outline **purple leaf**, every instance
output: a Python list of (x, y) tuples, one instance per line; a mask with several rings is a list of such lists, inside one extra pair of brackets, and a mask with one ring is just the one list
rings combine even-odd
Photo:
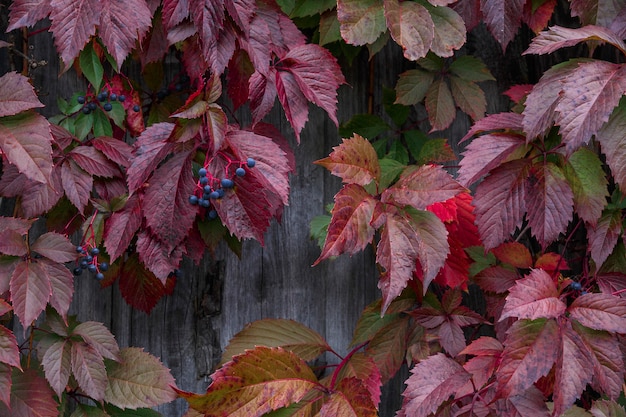
[(35, 108), (44, 107), (37, 97), (33, 88), (26, 77), (20, 74), (14, 72), (10, 72), (0, 77), (0, 117), (11, 116), (30, 109)]

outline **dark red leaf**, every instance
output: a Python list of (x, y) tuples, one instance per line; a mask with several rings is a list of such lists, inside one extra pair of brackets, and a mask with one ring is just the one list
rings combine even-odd
[(44, 311), (50, 297), (52, 289), (48, 275), (39, 263), (26, 261), (22, 261), (17, 264), (10, 282), (11, 301), (15, 312), (24, 328), (29, 327), (36, 318)]
[(120, 140), (109, 137), (96, 137), (91, 142), (92, 146), (106, 156), (109, 160), (127, 168), (130, 164), (131, 153), (133, 148), (125, 142)]
[(472, 279), (485, 291), (501, 294), (508, 292), (510, 288), (514, 285), (516, 281), (519, 277), (516, 271), (499, 266), (494, 266), (482, 270)]
[(512, 41), (521, 25), (521, 20), (522, 19), (525, 0), (481, 0), (481, 9), (487, 27), (496, 40), (500, 43), (503, 51), (505, 51), (508, 44)]
[(514, 103), (518, 104), (523, 102), (524, 100), (533, 89), (533, 84), (519, 84), (511, 87), (502, 93), (510, 98)]
[(557, 4), (557, 0), (543, 0), (537, 8), (533, 2), (526, 2), (524, 8), (524, 13), (522, 17), (522, 21), (527, 24), (530, 29), (535, 33), (538, 33), (547, 26), (553, 14), (555, 8)]
[(102, 12), (102, 5), (100, 1), (96, 0), (59, 0), (51, 2), (51, 9), (50, 18), (52, 22), (50, 30), (54, 35), (55, 44), (56, 48), (60, 55), (65, 67), (69, 67), (73, 61), (96, 31), (96, 27), (99, 23)]
[(193, 179), (191, 167), (190, 152), (182, 152), (175, 155), (158, 168), (151, 177), (142, 202), (142, 210), (147, 225), (157, 237), (167, 251), (171, 252), (176, 246), (180, 244), (191, 227), (197, 212), (197, 207), (192, 206), (189, 202), (189, 197), (194, 191), (196, 184)]
[(276, 69), (273, 67), (268, 70), (268, 74), (265, 75), (257, 71), (250, 77), (249, 86), (249, 95), (250, 103), (253, 119), (253, 124), (260, 122), (270, 111), (273, 108), (277, 94), (276, 75)]
[(120, 176), (120, 171), (118, 167), (94, 147), (88, 146), (77, 146), (67, 155), (87, 172), (92, 175), (108, 178)]
[(15, 72), (10, 72), (0, 77), (0, 117), (11, 116), (30, 109), (44, 106), (39, 100), (32, 86), (29, 82), (28, 78)]
[[(0, 362), (11, 366), (16, 368), (21, 369), (20, 360), (20, 354), (16, 338), (13, 332), (0, 324)], [(1, 395), (0, 393), (0, 398), (4, 398)]]
[(145, 183), (155, 169), (172, 150), (173, 144), (167, 141), (171, 134), (175, 126), (173, 123), (159, 123), (151, 126), (142, 133), (133, 146), (134, 150), (130, 166), (127, 171), (127, 175), (129, 191), (133, 193), (143, 184)]
[(151, 235), (147, 230), (142, 230), (138, 233), (137, 246), (137, 251), (139, 254), (139, 258), (151, 273), (152, 273), (165, 285), (166, 279), (174, 270), (178, 268), (182, 259), (182, 247), (177, 247), (170, 250), (158, 240), (158, 237)]
[(76, 259), (76, 246), (70, 242), (66, 236), (52, 232), (48, 232), (41, 235), (31, 246), (31, 250), (37, 252), (47, 258), (59, 263), (69, 262)]
[(47, 17), (50, 12), (50, 0), (17, 0), (10, 3), (10, 18), (9, 25), (6, 31), (9, 32), (21, 27), (34, 26), (38, 21)]
[(278, 97), (288, 120), (295, 132), (296, 138), (299, 143), (300, 137), (300, 133), (308, 120), (308, 108), (309, 104), (304, 94), (301, 90), (296, 78), (291, 72), (283, 71), (277, 71), (276, 76), (276, 88)]
[(61, 180), (65, 194), (72, 204), (78, 209), (81, 214), (84, 214), (84, 210), (88, 203), (93, 186), (93, 177), (86, 172), (73, 161), (69, 159), (62, 162), (61, 168)]
[(468, 32), (472, 31), (481, 22), (482, 18), (482, 13), (480, 9), (480, 0), (460, 0), (455, 3), (451, 6), (463, 19)]
[(54, 170), (47, 184), (35, 182), (30, 180), (18, 172), (17, 168), (12, 165), (4, 165), (2, 177), (0, 180), (0, 193), (5, 196), (10, 197), (22, 196), (22, 203), (21, 207), (23, 216), (29, 218), (35, 217), (51, 209), (63, 195), (59, 170)]
[(613, 251), (617, 243), (622, 231), (622, 217), (621, 210), (611, 209), (604, 212), (595, 226), (588, 226), (587, 231), (589, 246), (589, 250), (591, 257), (598, 267), (602, 265)]
[[(238, 49), (235, 52), (228, 65), (228, 71), (226, 76), (228, 95), (233, 102), (233, 106), (235, 110), (237, 109), (247, 102), (249, 97), (249, 86), (250, 78), (255, 71), (248, 55), (244, 50)], [(275, 98), (275, 92), (273, 96)]]
[(131, 255), (124, 263), (119, 279), (119, 285), (121, 294), (125, 301), (131, 306), (147, 313), (151, 311), (159, 300), (164, 294), (164, 287), (162, 282), (158, 279), (140, 263), (136, 255)]
[(166, 30), (163, 25), (162, 11), (160, 11), (152, 17), (152, 27), (146, 36), (142, 39), (140, 39), (141, 45), (138, 51), (142, 66), (143, 69), (150, 63), (157, 62), (163, 59), (169, 48), (169, 43), (167, 39), (167, 35)]
[(28, 369), (23, 372), (14, 371), (12, 377), (8, 377), (10, 382), (12, 378), (10, 408), (5, 407), (3, 403), (0, 403), (0, 415), (23, 417), (31, 416), (44, 417), (57, 417), (59, 413), (58, 408), (58, 403), (54, 397), (54, 393), (47, 381), (33, 369)]

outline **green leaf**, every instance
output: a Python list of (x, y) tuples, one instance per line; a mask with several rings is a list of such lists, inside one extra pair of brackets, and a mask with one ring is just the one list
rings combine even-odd
[(336, 0), (319, 0), (313, 2), (309, 0), (295, 0), (293, 6), (288, 14), (292, 18), (296, 17), (300, 17), (311, 16), (316, 14), (320, 14), (325, 11), (333, 8), (336, 4)]
[(591, 414), (595, 417), (626, 417), (626, 411), (623, 406), (620, 405), (613, 400), (597, 400), (593, 405), (591, 409)]
[(478, 120), (484, 117), (487, 105), (485, 95), (482, 89), (475, 83), (452, 75), (449, 79), (450, 80), (452, 95), (457, 106), (474, 120)]
[(74, 127), (74, 134), (79, 140), (83, 141), (92, 129), (94, 122), (94, 117), (93, 113), (87, 114), (89, 115), (83, 113), (79, 113), (75, 120)]
[(491, 74), (488, 69), (480, 59), (470, 55), (465, 55), (456, 59), (449, 67), (450, 72), (462, 79), (475, 82), (488, 81), (495, 81), (495, 78)]
[(123, 104), (117, 101), (109, 102), (112, 106), (112, 110), (105, 114), (115, 123), (115, 125), (123, 129), (125, 125), (126, 113)]
[(319, 45), (323, 46), (338, 41), (344, 41), (341, 37), (340, 28), (340, 24), (337, 18), (336, 10), (333, 10), (323, 13), (320, 18), (319, 29)]
[(404, 139), (411, 154), (415, 160), (417, 165), (421, 165), (431, 163), (440, 163), (458, 159), (445, 138), (430, 138), (420, 130), (411, 130), (403, 133)]
[(342, 137), (350, 137), (355, 133), (369, 139), (373, 139), (382, 133), (391, 129), (391, 127), (377, 115), (363, 114), (357, 114), (339, 127), (339, 135)]
[(399, 320), (402, 312), (411, 308), (414, 303), (414, 299), (410, 298), (404, 298), (400, 297), (393, 301), (385, 314), (381, 314), (382, 299), (378, 299), (366, 307), (361, 314), (355, 328), (352, 340), (349, 346), (353, 347), (371, 339), (382, 329), (393, 322)]
[(280, 347), (293, 353), (306, 361), (312, 360), (330, 348), (324, 338), (316, 332), (296, 321), (284, 319), (262, 319), (249, 324), (231, 339), (222, 356), (221, 365), (231, 360), (232, 357), (242, 354), (248, 349), (252, 349), (256, 346)]
[(331, 219), (331, 215), (320, 215), (313, 218), (310, 223), (310, 235), (312, 239), (317, 241), (319, 247), (322, 249), (327, 235), (328, 229)]
[(404, 360), (407, 347), (407, 342), (409, 331), (409, 316), (396, 317), (382, 327), (375, 334), (366, 348), (366, 354), (373, 359), (381, 374), (383, 384), (393, 377), (400, 368)]
[(434, 81), (435, 77), (432, 72), (419, 69), (412, 69), (400, 74), (395, 88), (396, 94), (396, 98), (395, 103), (406, 105), (413, 105), (421, 102), (424, 98), (429, 88)]
[(429, 12), (434, 25), (434, 37), (430, 48), (432, 52), (441, 57), (451, 57), (455, 51), (459, 49), (465, 44), (467, 31), (462, 17), (455, 11), (448, 7), (435, 7), (425, 2), (425, 6)]
[(409, 162), (409, 155), (407, 150), (401, 142), (396, 140), (391, 143), (389, 150), (385, 157), (389, 159), (395, 160), (404, 165), (407, 165)]
[(578, 215), (586, 222), (592, 225), (596, 225), (607, 202), (607, 198), (609, 195), (607, 187), (608, 182), (600, 160), (596, 153), (586, 148), (580, 148), (570, 156), (563, 169), (566, 178), (574, 194), (574, 207)]
[(396, 126), (400, 127), (406, 122), (408, 117), (410, 113), (410, 107), (400, 104), (396, 104), (396, 95), (395, 90), (384, 86), (383, 91), (383, 103), (385, 111), (391, 118)]
[(111, 125), (109, 120), (105, 113), (99, 108), (91, 113), (93, 116), (93, 132), (95, 137), (104, 136), (112, 136), (113, 133)]
[(127, 348), (120, 350), (120, 362), (107, 362), (107, 372), (108, 382), (104, 397), (105, 401), (121, 408), (129, 408), (134, 409), (146, 407), (152, 407), (175, 400), (177, 394), (172, 387), (175, 387), (175, 381), (170, 372), (156, 357), (146, 353), (141, 348)]
[(148, 408), (140, 408), (135, 410), (129, 409), (121, 409), (106, 403), (105, 408), (108, 414), (112, 417), (162, 417), (162, 414), (158, 413), (158, 412)]
[(259, 346), (238, 356), (217, 371), (211, 376), (213, 381), (205, 394), (196, 394), (178, 391), (179, 395), (187, 400), (193, 409), (206, 414), (254, 417), (259, 417), (271, 411), (299, 402), (313, 389), (318, 387), (322, 389), (313, 373), (306, 363), (292, 352), (279, 348), (271, 348)]
[(79, 59), (79, 64), (82, 71), (85, 76), (93, 86), (95, 91), (99, 91), (102, 83), (104, 71), (102, 64), (91, 43), (88, 43), (84, 49), (80, 52)]
[(337, 16), (341, 25), (340, 29), (342, 37), (347, 43), (357, 46), (374, 43), (379, 37), (387, 29), (383, 9), (383, 0), (337, 0)]
[(379, 160), (379, 162), (381, 169), (381, 177), (379, 186), (380, 190), (388, 188), (391, 184), (395, 182), (400, 174), (405, 170), (406, 167), (407, 166), (396, 160), (391, 158), (386, 157)]

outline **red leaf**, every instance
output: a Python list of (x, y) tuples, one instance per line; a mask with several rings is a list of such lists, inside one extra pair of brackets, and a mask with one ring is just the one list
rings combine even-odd
[(557, 0), (543, 0), (539, 6), (535, 8), (535, 5), (531, 2), (526, 2), (524, 8), (524, 13), (522, 17), (522, 21), (527, 24), (530, 29), (536, 34), (545, 28), (548, 24), (553, 14), (555, 8), (557, 4)]
[[(228, 95), (233, 102), (233, 106), (235, 110), (237, 109), (247, 102), (249, 97), (249, 86), (250, 78), (255, 71), (254, 67), (250, 61), (249, 57), (245, 51), (238, 49), (235, 52), (228, 65), (228, 70), (226, 75)], [(273, 97), (277, 94), (274, 92)]]
[(508, 292), (510, 288), (514, 285), (518, 278), (517, 272), (513, 270), (504, 268), (500, 266), (495, 266), (484, 269), (474, 277), (474, 281), (485, 291), (501, 294)]
[(526, 246), (518, 242), (506, 242), (497, 247), (492, 249), (492, 253), (501, 261), (517, 268), (531, 268), (533, 265), (532, 255)]
[(400, 2), (397, 0), (384, 0), (384, 9), (387, 26), (392, 37), (402, 48), (404, 53), (405, 58), (415, 61), (425, 56), (430, 48), (434, 38), (434, 24), (430, 14), (426, 8), (419, 4), (411, 2)]
[(144, 38), (140, 40), (141, 45), (138, 52), (143, 70), (150, 63), (157, 62), (163, 59), (169, 48), (169, 44), (166, 31), (163, 25), (162, 10), (153, 15), (152, 23), (152, 27)]
[(16, 232), (21, 235), (27, 234), (35, 220), (36, 219), (25, 219), (14, 217), (10, 217), (0, 216), (0, 230), (6, 231), (10, 229)]
[(626, 90), (626, 65), (614, 64), (604, 61), (580, 62), (578, 69), (574, 70), (564, 81), (562, 87), (563, 93), (556, 109), (558, 113), (555, 123), (560, 125), (560, 132), (567, 149), (570, 153), (589, 141), (609, 118), (612, 111), (618, 104), (622, 96), (622, 92)]
[(363, 381), (355, 377), (350, 377), (341, 379), (328, 399), (320, 409), (319, 416), (324, 417), (352, 416), (357, 417), (378, 417), (377, 406), (373, 403), (369, 392), (363, 384)]
[(472, 377), (460, 364), (439, 353), (419, 363), (411, 371), (411, 375), (405, 382), (407, 386), (403, 394), (403, 408), (397, 413), (398, 417), (412, 416), (417, 417), (426, 417), (437, 410), (440, 404), (444, 402), (468, 381)]
[(10, 163), (16, 166), (20, 172), (30, 179), (42, 183), (48, 182), (52, 169), (51, 144), (52, 138), (48, 121), (41, 115), (29, 111), (15, 116), (10, 116), (3, 118), (0, 124), (0, 148)]
[(364, 353), (356, 353), (350, 357), (349, 361), (340, 369), (338, 378), (339, 382), (345, 378), (355, 378), (359, 380), (359, 384), (368, 391), (372, 403), (376, 408), (380, 401), (382, 380), (381, 379), (381, 374), (372, 357), (368, 356)]
[(463, 158), (460, 163), (458, 181), (465, 186), (469, 186), (493, 169), (506, 162), (509, 157), (525, 146), (525, 139), (516, 134), (498, 133), (492, 133), (479, 136), (470, 142), (463, 153)]
[(288, 120), (295, 132), (296, 138), (299, 143), (300, 137), (300, 133), (308, 120), (308, 103), (306, 98), (299, 86), (296, 78), (291, 72), (283, 71), (277, 71), (276, 76), (276, 88), (278, 97)]
[(569, 321), (565, 321), (560, 326), (560, 344), (554, 347), (559, 353), (555, 368), (555, 377), (553, 398), (554, 402), (554, 410), (553, 415), (560, 415), (569, 408), (582, 393), (586, 386), (592, 379), (593, 373), (589, 366), (592, 361), (592, 356), (584, 344), (582, 339), (577, 333), (573, 331)]
[(20, 354), (16, 338), (13, 332), (0, 324), (0, 362), (4, 363), (11, 366), (21, 369), (20, 360)]
[(158, 279), (152, 273), (145, 269), (135, 254), (127, 259), (122, 268), (119, 279), (119, 284), (120, 292), (125, 301), (131, 306), (147, 313), (149, 313), (163, 295), (165, 290), (162, 282)]
[(560, 344), (560, 339), (558, 326), (555, 320), (550, 319), (524, 320), (515, 321), (508, 331), (501, 363), (496, 374), (498, 385), (498, 396), (503, 398), (512, 396), (523, 392), (541, 377), (547, 375), (556, 361), (559, 351), (554, 348)]
[(608, 294), (600, 293), (589, 293), (580, 296), (572, 303), (568, 310), (571, 318), (575, 319), (585, 326), (597, 330), (605, 330), (611, 332), (624, 333), (626, 328), (626, 300), (622, 298)]
[(373, 359), (381, 375), (381, 382), (385, 383), (391, 379), (398, 371), (404, 362), (407, 348), (407, 341), (409, 334), (409, 316), (399, 317), (387, 324), (378, 331), (370, 341), (366, 348), (366, 355)]
[(139, 188), (167, 155), (171, 152), (173, 145), (167, 141), (171, 134), (175, 126), (173, 123), (157, 123), (146, 129), (139, 137), (134, 145), (133, 157), (131, 160), (131, 164), (127, 171), (128, 186), (130, 193), (134, 193)]
[(77, 146), (67, 155), (83, 169), (92, 175), (108, 178), (120, 176), (120, 171), (118, 167), (94, 147), (88, 146)]
[(12, 229), (5, 229), (0, 231), (0, 252), (6, 255), (17, 256), (22, 257), (28, 253), (28, 248), (24, 239), (23, 235)]
[(460, 353), (465, 355), (484, 356), (499, 356), (502, 352), (504, 348), (500, 342), (496, 339), (492, 337), (482, 336), (472, 342)]
[(89, 344), (84, 342), (75, 342), (71, 344), (71, 364), (72, 372), (81, 389), (90, 397), (98, 401), (104, 400), (104, 392), (108, 381), (103, 358), (97, 350)]
[(75, 260), (77, 256), (75, 246), (70, 242), (66, 236), (53, 232), (49, 232), (40, 236), (31, 246), (31, 250), (37, 252), (47, 258), (59, 263), (68, 262)]
[(590, 25), (579, 28), (569, 28), (557, 26), (550, 27), (549, 30), (541, 32), (538, 36), (534, 37), (529, 47), (523, 54), (549, 54), (559, 49), (576, 45), (579, 43), (589, 41), (598, 41), (602, 43), (606, 42), (626, 53), (626, 46), (622, 40), (612, 31), (605, 27)]
[(151, 18), (152, 14), (148, 8), (145, 0), (136, 0), (129, 2), (121, 2), (113, 0), (109, 0), (101, 3), (100, 7), (101, 11), (100, 17), (98, 34), (107, 50), (113, 57), (117, 65), (117, 70), (119, 71), (125, 59), (135, 46), (137, 41), (143, 39), (148, 30), (151, 25)]
[(49, 346), (45, 351), (41, 360), (45, 377), (59, 398), (60, 398), (68, 383), (71, 372), (71, 347), (72, 343), (64, 339), (60, 339)]
[(334, 197), (335, 202), (332, 212), (332, 216), (323, 250), (313, 266), (317, 265), (322, 260), (345, 253), (352, 255), (362, 250), (372, 241), (375, 230), (370, 224), (377, 201), (364, 189), (360, 186), (355, 184), (347, 184)]
[(72, 204), (78, 209), (81, 214), (84, 214), (84, 210), (88, 203), (93, 186), (93, 177), (87, 173), (72, 160), (64, 160), (61, 166), (61, 179), (65, 193), (65, 194)]
[(380, 241), (377, 248), (376, 262), (385, 268), (379, 282), (379, 287), (383, 294), (383, 307), (381, 311), (384, 312), (392, 300), (400, 294), (412, 277), (416, 260), (419, 259), (424, 273), (423, 284), (424, 292), (435, 277), (444, 263), (449, 251), (449, 245), (447, 241), (447, 232), (442, 222), (432, 212), (407, 209), (402, 212), (392, 206), (387, 205), (385, 209), (386, 220), (382, 228)]
[(179, 246), (170, 250), (160, 242), (158, 238), (151, 235), (147, 230), (143, 230), (138, 233), (137, 250), (139, 254), (139, 258), (148, 269), (164, 284), (167, 278), (179, 265), (182, 259), (182, 250)]
[(56, 0), (51, 2), (51, 9), (50, 18), (52, 22), (50, 30), (54, 35), (55, 45), (66, 68), (70, 66), (72, 62), (78, 55), (88, 41), (90, 37), (94, 35), (102, 13), (102, 6), (100, 1), (96, 0)]
[(211, 43), (218, 39), (220, 34), (220, 30), (224, 27), (225, 13), (223, 3), (211, 0), (191, 0), (189, 3), (190, 16), (195, 26), (199, 36), (205, 56), (208, 56), (208, 52)]
[(276, 68), (272, 67), (268, 70), (267, 76), (258, 71), (253, 74), (250, 78), (249, 85), (249, 97), (253, 120), (253, 125), (261, 121), (270, 111), (273, 108), (277, 94), (278, 94), (276, 81), (277, 73)]
[(558, 237), (560, 233), (564, 233), (569, 223), (573, 218), (573, 193), (562, 172), (554, 163), (541, 163), (533, 167), (527, 180), (526, 193), (528, 200), (534, 203), (527, 205), (528, 215), (528, 222), (532, 233), (544, 248)]
[(566, 306), (559, 298), (558, 290), (554, 281), (544, 270), (534, 269), (524, 278), (516, 281), (516, 284), (511, 288), (499, 321), (501, 321), (508, 317), (514, 317), (522, 319), (553, 318), (557, 318), (564, 314)]
[(15, 0), (10, 5), (10, 24), (6, 31), (9, 32), (21, 27), (34, 26), (38, 21), (47, 17), (50, 12), (50, 0)]
[(595, 226), (588, 226), (587, 231), (587, 235), (591, 257), (598, 267), (602, 265), (613, 251), (617, 243), (622, 231), (622, 217), (621, 210), (612, 209), (606, 211), (600, 218)]
[(28, 79), (22, 75), (15, 72), (10, 72), (0, 77), (0, 117), (11, 116), (30, 109), (44, 106), (39, 100), (33, 88)]
[(624, 137), (622, 133), (626, 127), (626, 105), (621, 101), (620, 105), (613, 110), (608, 122), (597, 132), (596, 137), (601, 146), (602, 152), (606, 157), (607, 164), (608, 164), (615, 180), (619, 185), (621, 189), (626, 189), (626, 146), (624, 146)]
[(514, 103), (518, 104), (523, 102), (523, 101), (533, 89), (533, 84), (517, 84), (504, 91), (503, 94), (510, 98)]
[(115, 261), (127, 249), (140, 226), (142, 221), (140, 202), (138, 195), (133, 195), (127, 200), (123, 209), (115, 212), (106, 220), (103, 239), (104, 239), (104, 244), (110, 257), (111, 262)]
[(481, 9), (487, 27), (496, 40), (500, 43), (503, 51), (505, 51), (508, 44), (512, 41), (521, 25), (521, 20), (522, 19), (525, 0), (481, 0)]
[(527, 160), (515, 160), (503, 164), (496, 168), (478, 185), (474, 199), (476, 218), (476, 223), (486, 250), (497, 246), (506, 240), (509, 236), (521, 223), (526, 210), (526, 179), (529, 168)]
[(96, 137), (91, 142), (92, 146), (104, 154), (109, 160), (127, 168), (130, 164), (130, 162), (132, 147), (123, 141), (121, 140), (109, 137)]
[(190, 152), (182, 152), (175, 155), (155, 171), (151, 178), (143, 199), (142, 208), (147, 225), (158, 238), (166, 250), (170, 252), (182, 241), (191, 227), (197, 212), (197, 208), (188, 203), (189, 196), (194, 192), (195, 186), (191, 169)]
[(387, 189), (382, 193), (381, 200), (384, 203), (392, 202), (401, 205), (410, 205), (418, 210), (423, 210), (432, 204), (445, 201), (454, 197), (458, 194), (467, 190), (453, 179), (448, 172), (439, 166), (435, 165), (423, 165), (415, 169), (411, 168), (405, 170), (398, 181), (391, 187)]
[(480, 0), (463, 0), (455, 3), (452, 7), (463, 19), (468, 32), (472, 31), (475, 27), (479, 25), (482, 19), (482, 13), (480, 9)]
[(377, 155), (375, 150), (368, 140), (355, 133), (352, 137), (348, 139), (344, 138), (340, 145), (335, 147), (328, 157), (314, 162), (324, 167), (329, 170), (332, 174), (341, 178), (344, 183), (350, 183), (364, 186), (373, 181), (379, 182), (380, 178), (380, 167)]
[(311, 102), (325, 110), (333, 122), (337, 125), (338, 123), (336, 116), (337, 106), (337, 91), (340, 85), (345, 83), (345, 79), (335, 57), (326, 49), (316, 44), (307, 44), (291, 48), (287, 54), (283, 56), (277, 65), (279, 70), (288, 71), (294, 76), (297, 83), (304, 96)]
[(23, 216), (29, 218), (35, 217), (51, 209), (57, 202), (63, 194), (60, 176), (58, 170), (54, 170), (48, 179), (49, 183), (41, 183), (33, 181), (20, 174), (15, 166), (11, 165), (3, 166), (2, 178), (0, 181), (0, 192), (3, 196), (10, 197), (22, 196), (22, 203), (21, 207)]
[(10, 282), (11, 299), (15, 313), (19, 318), (22, 325), (25, 328), (29, 327), (34, 320), (43, 312), (51, 295), (51, 287), (50, 280), (46, 272), (39, 263), (23, 261), (17, 264)]
[(460, 143), (465, 141), (472, 137), (480, 134), (500, 132), (505, 133), (510, 133), (522, 130), (522, 115), (511, 112), (502, 112), (504, 113), (499, 113), (488, 115), (480, 120), (474, 122), (474, 123), (468, 132), (460, 141)]
[(45, 270), (50, 280), (52, 292), (49, 302), (51, 306), (55, 309), (64, 320), (67, 320), (67, 314), (71, 304), (74, 292), (74, 277), (70, 270), (62, 264), (45, 259), (39, 260), (39, 262), (44, 270)]
[(58, 404), (54, 397), (54, 393), (46, 380), (38, 375), (36, 370), (32, 369), (27, 369), (23, 373), (14, 371), (12, 377), (12, 382), (10, 404), (9, 410), (0, 402), (0, 415), (19, 417), (57, 417), (59, 413), (58, 408)]
[(361, 0), (357, 1), (353, 0), (339, 0), (337, 3), (337, 18), (340, 24), (340, 30), (341, 36), (347, 43), (358, 46), (368, 44), (373, 44), (387, 29), (382, 5), (380, 0)]

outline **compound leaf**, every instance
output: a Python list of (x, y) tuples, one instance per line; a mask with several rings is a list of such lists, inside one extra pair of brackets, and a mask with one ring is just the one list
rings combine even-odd
[(456, 116), (456, 109), (453, 97), (449, 87), (443, 79), (437, 79), (430, 85), (426, 94), (425, 104), (429, 120), (431, 127), (431, 131), (443, 130), (450, 126)]
[(54, 35), (54, 42), (57, 49), (65, 66), (69, 67), (88, 41), (96, 33), (96, 27), (99, 23), (102, 11), (102, 6), (100, 1), (96, 0), (58, 0), (56, 1), (51, 1), (51, 9), (50, 18), (52, 22), (50, 30)]
[(119, 360), (119, 348), (113, 335), (103, 323), (92, 321), (88, 321), (79, 324), (72, 330), (72, 334), (80, 336), (83, 340), (91, 346), (101, 355), (105, 358), (115, 360)]

